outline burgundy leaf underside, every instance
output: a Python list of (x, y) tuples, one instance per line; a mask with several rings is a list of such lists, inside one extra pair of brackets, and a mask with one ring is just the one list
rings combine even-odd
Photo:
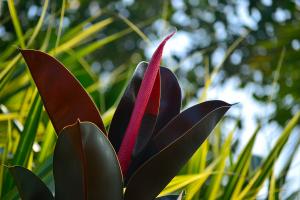
[(99, 113), (93, 101), (75, 77), (57, 60), (51, 56), (43, 52), (35, 50), (20, 50), (28, 66), (40, 94), (46, 110), (57, 134), (66, 126), (74, 123), (78, 118), (82, 121), (89, 121), (95, 123), (100, 128), (102, 132), (106, 134), (106, 131)]

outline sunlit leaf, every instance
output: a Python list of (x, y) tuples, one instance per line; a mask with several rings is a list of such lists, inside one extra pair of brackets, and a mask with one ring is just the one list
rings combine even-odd
[(71, 124), (78, 119), (95, 123), (100, 128), (103, 133), (106, 133), (106, 131), (99, 113), (92, 100), (81, 85), (67, 69), (57, 60), (47, 54), (40, 51), (30, 50), (20, 50), (29, 68), (43, 101), (45, 107), (53, 124), (57, 134), (66, 126)]

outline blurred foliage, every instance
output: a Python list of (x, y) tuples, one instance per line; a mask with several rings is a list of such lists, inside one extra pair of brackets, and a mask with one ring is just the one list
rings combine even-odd
[[(269, 0), (253, 1), (209, 0), (205, 1), (195, 0), (149, 1), (142, 2), (131, 0), (110, 1), (106, 0), (100, 2), (91, 1), (67, 0), (63, 21), (62, 35), (66, 33), (69, 28), (76, 26), (78, 22), (102, 12), (99, 18), (112, 17), (117, 18), (109, 27), (87, 40), (92, 42), (121, 31), (128, 27), (120, 15), (129, 19), (134, 24), (142, 26), (142, 30), (151, 40), (155, 40), (165, 34), (174, 25), (179, 31), (178, 35), (183, 35), (187, 42), (181, 51), (172, 54), (171, 65), (180, 65), (176, 72), (184, 82), (191, 83), (184, 86), (187, 88), (186, 97), (194, 96), (195, 92), (204, 85), (204, 75), (205, 57), (209, 58), (210, 62), (209, 69), (213, 69), (231, 44), (247, 30), (251, 30), (246, 39), (238, 46), (224, 65), (218, 82), (224, 82), (228, 77), (235, 76), (239, 78), (238, 87), (245, 87), (251, 83), (255, 84), (257, 90), (253, 92), (253, 97), (259, 101), (266, 102), (270, 92), (269, 86), (271, 85), (278, 60), (273, 58), (278, 58), (283, 48), (287, 51), (284, 61), (284, 65), (277, 83), (274, 106), (278, 109), (270, 116), (270, 120), (274, 119), (282, 125), (289, 118), (299, 109), (299, 87), (297, 83), (300, 75), (297, 71), (297, 55), (300, 48), (299, 29), (300, 3), (296, 1), (273, 1)], [(122, 39), (104, 48), (98, 48), (84, 56), (96, 72), (111, 72), (116, 66), (133, 64), (140, 60), (144, 59), (144, 50), (147, 44), (140, 39), (138, 34), (127, 34)], [(41, 12), (42, 2), (18, 0), (16, 6), (21, 23), (21, 28), (28, 32), (30, 28), (34, 27)], [(1, 49), (17, 47), (15, 41), (17, 36), (13, 24), (9, 19), (9, 11), (6, 7), (6, 3), (2, 1), (0, 45)], [(52, 24), (54, 28), (59, 26), (60, 12), (62, 1), (50, 1), (50, 8), (47, 13), (53, 12), (54, 20), (47, 16), (41, 32), (34, 41), (33, 48), (41, 45), (46, 33), (47, 24)], [(55, 34), (50, 37), (49, 48), (53, 47), (56, 38)], [(182, 64), (189, 66), (182, 68)], [(59, 30), (53, 30), (56, 34)]]
[[(177, 74), (184, 92), (184, 105), (193, 100), (205, 100), (210, 87), (223, 84), (231, 77), (237, 78), (237, 86), (245, 89), (249, 86), (256, 86), (250, 93), (257, 100), (273, 107), (271, 115), (257, 118), (267, 127), (273, 120), (283, 127), (300, 111), (298, 56), (300, 48), (299, 24), (300, 12), (300, 4), (298, 0), (281, 1), (263, 0), (258, 1), (248, 0), (241, 1), (223, 0), (185, 0), (145, 1), (123, 0), (118, 1), (106, 0), (99, 1), (73, 0), (58, 1), (52, 0), (37, 1), (29, 0), (0, 0), (0, 149), (1, 163), (6, 165), (13, 164), (14, 155), (17, 151), (23, 133), (28, 132), (34, 137), (33, 150), (26, 158), (28, 162), (27, 168), (32, 168), (52, 189), (51, 155), (56, 137), (44, 109), (39, 119), (28, 116), (35, 98), (35, 87), (25, 66), (19, 55), (17, 47), (40, 49), (53, 55), (63, 62), (76, 76), (91, 95), (101, 111), (107, 126), (114, 111), (114, 107), (137, 63), (147, 59), (147, 49), (149, 49), (149, 41), (157, 41), (175, 26), (178, 30), (177, 36), (182, 42), (174, 48), (170, 57), (163, 62)], [(182, 172), (181, 181), (186, 181), (188, 174), (196, 169), (201, 170), (193, 180), (198, 181), (195, 187), (206, 186), (198, 192), (187, 184), (169, 191), (185, 188), (196, 196), (204, 192), (217, 190), (209, 187), (210, 182), (222, 183), (218, 189), (221, 193), (216, 195), (230, 195), (224, 192), (227, 177), (223, 173), (220, 182), (220, 176), (210, 174), (215, 168), (229, 170), (236, 166), (237, 160), (232, 158), (242, 153), (238, 149), (240, 139), (213, 138), (198, 153), (198, 160), (193, 162), (202, 164), (196, 167), (190, 164)], [(269, 198), (277, 199), (283, 185), (287, 182), (286, 177), (294, 157), (289, 155), (281, 174), (274, 179), (272, 164), (266, 177), (262, 180), (258, 179), (248, 190), (259, 187), (269, 178)], [(249, 164), (250, 172), (244, 172), (245, 178), (241, 187), (245, 189), (254, 172), (260, 172), (264, 159), (251, 153)], [(287, 190), (287, 194), (280, 194), (287, 198), (290, 193), (290, 199), (296, 199), (300, 192)], [(38, 120), (38, 128), (24, 129), (24, 124)], [(0, 185), (5, 179), (6, 170), (1, 164), (0, 171)], [(244, 124), (234, 117), (227, 120), (238, 122), (238, 130)], [(223, 151), (222, 147), (231, 144), (230, 152)], [(291, 155), (295, 155), (300, 142), (294, 147)], [(10, 199), (17, 193), (10, 191), (7, 198)], [(223, 132), (215, 135), (229, 135)], [(9, 191), (0, 191), (0, 195)]]

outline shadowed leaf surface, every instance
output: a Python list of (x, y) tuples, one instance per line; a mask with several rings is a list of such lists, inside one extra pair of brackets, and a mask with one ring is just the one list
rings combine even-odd
[(125, 194), (125, 200), (136, 200), (140, 199), (147, 200), (151, 200), (155, 198), (168, 183), (178, 172), (208, 136), (219, 121), (231, 106), (225, 102), (221, 101), (209, 101), (194, 106), (184, 111), (175, 118), (155, 136), (151, 142), (152, 143), (148, 151), (158, 152), (144, 163), (142, 165), (132, 176), (129, 180)]
[[(168, 69), (164, 67), (160, 67), (160, 83), (161, 91), (159, 107), (159, 114), (155, 116), (147, 112), (147, 109), (143, 118), (136, 145), (133, 154), (133, 162), (135, 162), (134, 160), (143, 149), (150, 140), (152, 135), (159, 129), (174, 117), (180, 112), (181, 102), (181, 92), (180, 87), (176, 78), (174, 74)], [(108, 135), (116, 151), (118, 151), (122, 140), (132, 112), (138, 91), (143, 78), (145, 72), (148, 66), (148, 62), (141, 62), (137, 67), (130, 82), (129, 83), (121, 99), (113, 118)], [(155, 131), (154, 129), (155, 121), (156, 121)], [(129, 169), (128, 177), (131, 173)]]
[(43, 101), (45, 107), (56, 131), (57, 134), (66, 126), (71, 124), (78, 119), (82, 121), (89, 121), (95, 123), (100, 128), (103, 133), (106, 133), (101, 117), (94, 103), (78, 81), (74, 77), (59, 61), (47, 54), (36, 50), (20, 50), (29, 68)]
[(180, 113), (182, 95), (181, 94), (181, 89), (179, 85), (178, 81), (175, 75), (168, 68), (162, 67), (160, 68), (161, 78), (161, 92), (160, 101), (159, 114), (157, 120), (156, 126), (155, 127), (154, 134), (156, 133), (162, 128), (174, 117), (178, 114)]
[[(138, 64), (138, 65), (134, 73), (132, 78), (129, 83), (119, 103), (113, 118), (111, 124), (108, 136), (116, 151), (118, 151), (120, 147), (123, 138), (131, 116), (139, 89), (146, 70), (148, 65), (145, 61)], [(150, 106), (148, 106), (148, 110), (146, 110), (145, 114), (142, 121), (141, 128), (143, 130), (147, 129), (147, 133), (153, 129), (155, 124), (157, 114), (146, 112), (150, 110)], [(155, 98), (156, 93), (152, 93), (150, 101), (154, 101), (154, 105), (151, 109), (158, 112), (159, 100), (159, 95)], [(159, 91), (160, 84), (158, 78), (154, 86), (156, 91)]]
[(17, 186), (19, 193), (20, 196), (22, 200), (40, 200), (38, 199), (47, 200), (54, 200), (54, 198), (52, 194), (45, 184), (35, 175), (29, 170), (25, 168), (19, 166), (15, 166), (13, 167), (9, 167), (9, 170), (13, 177)]
[(97, 126), (89, 122), (78, 122), (65, 128), (59, 135), (55, 149), (53, 165), (55, 183), (56, 199), (103, 199), (118, 200), (122, 199), (123, 193), (122, 176), (116, 154), (106, 137), (97, 127)]
[[(138, 91), (148, 64), (145, 62), (141, 62), (137, 67), (130, 82), (129, 83), (119, 103), (113, 118), (110, 128), (109, 132), (109, 136), (110, 140), (114, 147), (116, 151), (118, 151), (122, 140), (130, 119)], [(170, 70), (164, 67), (160, 67), (160, 83), (161, 91), (159, 107), (159, 112), (155, 128), (156, 132), (171, 119), (175, 116), (180, 112), (181, 100), (181, 93), (179, 85), (175, 76)], [(142, 121), (142, 127), (146, 122), (147, 121)], [(141, 140), (138, 136), (138, 141), (142, 141)], [(153, 129), (149, 127), (148, 131)], [(143, 127), (141, 130), (145, 130)], [(147, 116), (147, 113), (144, 114)]]

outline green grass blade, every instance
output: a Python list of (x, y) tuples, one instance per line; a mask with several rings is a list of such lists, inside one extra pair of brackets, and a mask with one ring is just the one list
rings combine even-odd
[(110, 123), (112, 119), (116, 109), (115, 107), (112, 107), (106, 111), (102, 116), (102, 119), (105, 126), (108, 126)]
[(18, 148), (14, 156), (14, 159), (13, 164), (16, 165), (26, 166), (31, 152), (32, 150), (32, 146), (36, 135), (40, 117), (42, 110), (42, 103), (38, 93), (35, 91), (33, 96), (34, 96), (29, 112), (27, 116), (28, 116), (25, 122), (24, 129), (22, 133), (19, 141)]
[(217, 174), (212, 176), (212, 178), (210, 182), (210, 186), (208, 187), (208, 191), (206, 194), (206, 199), (211, 200), (217, 199), (216, 198), (217, 196), (221, 185), (222, 177), (224, 176), (226, 164), (226, 161), (228, 157), (230, 152), (230, 148), (232, 140), (233, 135), (236, 129), (236, 125), (231, 132), (228, 135), (222, 147), (222, 149), (220, 157), (220, 161), (216, 167), (215, 170), (216, 171), (221, 172)]
[(194, 154), (190, 160), (189, 161), (187, 165), (187, 171), (189, 174), (198, 173), (204, 170), (206, 166), (206, 159), (209, 148), (209, 143), (207, 139), (201, 146)]
[(46, 51), (50, 43), (51, 36), (53, 27), (52, 25), (53, 25), (55, 20), (55, 16), (52, 12), (49, 18), (49, 23), (47, 29), (46, 34), (44, 38), (43, 42), (40, 49), (42, 51)]
[[(28, 116), (25, 122), (24, 129), (20, 137), (20, 138), (16, 152), (14, 156), (13, 163), (11, 164), (15, 165), (18, 165), (26, 167), (30, 155), (32, 151), (32, 146), (35, 139), (42, 110), (42, 102), (36, 89), (33, 96), (33, 100), (29, 111)], [(12, 176), (7, 175), (6, 178), (5, 191), (8, 191), (12, 186), (13, 181), (11, 177)]]
[(60, 42), (61, 34), (62, 33), (63, 21), (65, 12), (66, 4), (66, 0), (63, 0), (62, 3), (61, 13), (60, 17), (60, 21), (57, 35), (57, 39), (55, 44), (55, 48), (57, 48)]
[(271, 174), (270, 178), (269, 189), (268, 200), (275, 200), (275, 195), (276, 187), (276, 183), (275, 185), (276, 181), (274, 172), (273, 168)]
[(20, 54), (17, 56), (12, 60), (11, 60), (5, 68), (5, 69), (0, 72), (0, 92), (3, 91), (4, 86), (7, 84), (10, 79), (13, 72), (13, 69), (16, 65), (19, 60), (20, 60), (21, 56)]
[(50, 154), (52, 154), (54, 148), (54, 144), (57, 137), (54, 129), (51, 122), (49, 121), (46, 128), (44, 138), (44, 140), (41, 146), (41, 150), (38, 156), (38, 161), (39, 163), (43, 163)]
[(107, 26), (113, 22), (113, 20), (112, 18), (108, 18), (106, 19), (101, 21), (97, 23), (92, 25), (88, 28), (84, 30), (78, 34), (74, 37), (60, 45), (49, 52), (49, 53), (53, 55), (54, 54), (56, 55), (61, 53), (74, 47), (81, 43), (81, 42), (89, 37), (100, 30)]
[(20, 46), (23, 48), (25, 48), (25, 45), (24, 38), (22, 30), (17, 14), (16, 9), (14, 4), (14, 0), (8, 0), (8, 6), (11, 17), (11, 19), (13, 23), (14, 28), (16, 32)]
[(196, 174), (181, 175), (177, 176), (174, 178), (172, 180), (160, 194), (159, 196), (163, 196), (174, 192), (182, 189), (189, 185), (201, 182), (202, 183), (204, 183), (207, 179), (208, 177), (214, 173), (213, 170), (217, 163), (218, 162), (214, 162), (206, 168), (203, 172)]
[(255, 196), (259, 191), (262, 187), (264, 182), (271, 172), (274, 164), (280, 154), (288, 139), (292, 131), (297, 124), (299, 120), (300, 116), (300, 112), (299, 112), (294, 115), (294, 116), (288, 123), (281, 134), (276, 143), (267, 157), (260, 168), (258, 169), (247, 185), (238, 196), (237, 200), (238, 199), (241, 199), (248, 198), (247, 194), (252, 191), (253, 191), (253, 196)]
[(298, 137), (298, 140), (294, 148), (293, 148), (291, 153), (289, 153), (290, 155), (288, 159), (285, 163), (285, 164), (282, 169), (279, 175), (276, 180), (276, 199), (282, 199), (280, 198), (281, 190), (282, 186), (286, 183), (288, 173), (291, 167), (293, 160), (294, 162), (295, 156), (296, 154), (299, 149), (300, 145), (300, 137)]
[(5, 170), (4, 168), (6, 163), (8, 152), (11, 147), (12, 139), (12, 127), (11, 122), (12, 121), (8, 120), (7, 133), (7, 137), (3, 152), (2, 152), (0, 168), (0, 197), (0, 199), (2, 195), (2, 191), (3, 187), (1, 187), (3, 184), (4, 186), (4, 174)]
[(261, 127), (259, 124), (253, 135), (249, 141), (246, 146), (240, 154), (237, 161), (234, 165), (231, 171), (232, 171), (233, 175), (229, 177), (229, 180), (224, 190), (224, 193), (222, 197), (224, 200), (229, 199), (239, 193), (242, 186), (246, 180), (246, 174), (249, 168), (251, 159), (251, 154), (256, 138), (257, 135)]
[(35, 28), (27, 44), (27, 47), (31, 47), (30, 46), (33, 42), (38, 34), (43, 24), (47, 11), (49, 3), (49, 0), (45, 0), (43, 4), (43, 6), (41, 14), (36, 26), (35, 27)]
[(118, 15), (120, 19), (124, 21), (127, 25), (141, 37), (147, 44), (151, 44), (151, 42), (147, 36), (141, 31), (142, 30), (127, 18), (120, 14)]
[(70, 29), (66, 31), (61, 38), (62, 43), (63, 42), (67, 42), (65, 41), (69, 40), (78, 34), (78, 32), (81, 32), (84, 28), (86, 26), (91, 23), (92, 23), (93, 19), (94, 20), (101, 15), (101, 12), (100, 11), (96, 13), (93, 13), (93, 16), (90, 17), (77, 25), (76, 25)]
[(85, 46), (79, 49), (76, 53), (78, 57), (82, 57), (87, 55), (102, 47), (107, 44), (112, 42), (128, 34), (133, 31), (130, 29), (126, 29), (124, 30), (111, 35), (99, 40)]
[[(201, 188), (207, 179), (211, 176), (215, 174), (217, 174), (221, 172), (216, 172), (214, 169), (218, 163), (219, 163), (220, 159), (216, 159), (207, 167), (203, 170), (204, 171), (199, 174), (203, 174), (206, 176), (201, 179), (197, 180), (192, 184), (189, 185), (186, 190), (187, 190), (186, 200), (190, 200), (194, 199), (199, 192)], [(204, 173), (205, 172), (207, 173)]]
[(280, 73), (282, 66), (284, 58), (286, 53), (286, 49), (284, 47), (283, 50), (281, 52), (279, 60), (274, 74), (274, 78), (272, 84), (272, 90), (270, 94), (268, 99), (268, 103), (270, 103), (273, 99), (275, 92), (276, 88), (276, 84), (277, 84), (279, 79)]

